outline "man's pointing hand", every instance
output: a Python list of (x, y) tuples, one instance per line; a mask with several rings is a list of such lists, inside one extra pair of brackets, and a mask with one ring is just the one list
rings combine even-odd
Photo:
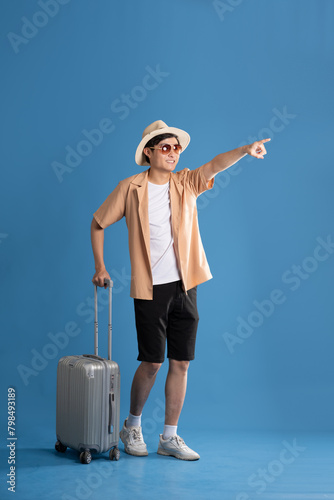
[(244, 148), (245, 153), (256, 158), (259, 158), (264, 159), (263, 155), (267, 154), (266, 148), (265, 147), (263, 143), (267, 142), (271, 140), (272, 139), (268, 138), (258, 141), (257, 141), (249, 145), (246, 145)]

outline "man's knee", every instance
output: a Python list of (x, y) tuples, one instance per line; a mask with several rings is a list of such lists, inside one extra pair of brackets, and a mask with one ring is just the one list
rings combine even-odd
[(162, 364), (163, 363), (156, 363), (146, 362), (142, 362), (142, 368), (147, 376), (150, 378), (155, 377), (159, 370)]
[(188, 370), (189, 366), (189, 361), (184, 361), (186, 360), (180, 361), (171, 359), (169, 360), (170, 370), (177, 372), (186, 374)]

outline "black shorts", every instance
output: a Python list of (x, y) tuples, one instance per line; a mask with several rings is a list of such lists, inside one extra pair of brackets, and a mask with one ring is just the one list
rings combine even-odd
[(197, 308), (197, 286), (187, 291), (188, 295), (183, 291), (181, 280), (175, 282), (153, 286), (153, 300), (134, 299), (135, 315), (139, 354), (137, 360), (155, 363), (162, 363), (165, 358), (165, 348), (167, 339), (167, 357), (179, 361), (193, 360), (195, 355), (195, 345), (197, 329), (199, 318)]

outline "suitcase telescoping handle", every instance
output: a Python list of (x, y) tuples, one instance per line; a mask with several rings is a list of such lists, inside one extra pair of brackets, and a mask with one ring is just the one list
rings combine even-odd
[[(108, 332), (108, 359), (111, 360), (112, 350), (111, 351), (112, 339), (112, 294), (113, 280), (104, 278), (104, 284), (108, 286), (109, 292), (109, 309)], [(95, 285), (94, 294), (95, 311), (94, 332), (95, 333), (94, 340), (94, 350), (95, 356), (98, 356), (98, 313), (97, 290), (97, 285)]]

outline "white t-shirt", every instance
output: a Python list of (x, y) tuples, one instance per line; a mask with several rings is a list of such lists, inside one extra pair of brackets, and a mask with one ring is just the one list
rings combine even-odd
[(153, 285), (173, 282), (181, 279), (177, 264), (174, 247), (171, 224), (170, 195), (169, 197), (169, 182), (163, 185), (159, 185), (148, 182), (149, 212), (150, 242), (151, 265), (153, 280)]

